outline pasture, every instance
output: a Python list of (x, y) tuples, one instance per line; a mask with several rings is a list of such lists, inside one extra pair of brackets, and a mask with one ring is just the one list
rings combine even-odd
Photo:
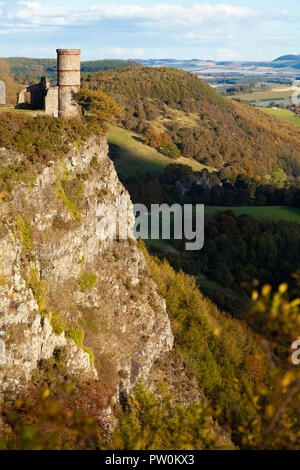
[(261, 109), (261, 110), (268, 114), (272, 115), (280, 119), (287, 121), (292, 124), (298, 127), (300, 127), (300, 117), (297, 117), (293, 111), (282, 109), (262, 108)]

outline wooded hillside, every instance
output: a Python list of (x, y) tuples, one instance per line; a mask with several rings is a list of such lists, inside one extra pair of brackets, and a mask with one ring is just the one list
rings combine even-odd
[(169, 134), (184, 157), (191, 158), (211, 167), (224, 168), (224, 176), (241, 173), (262, 176), (268, 175), (272, 180), (288, 178), (292, 179), (300, 175), (300, 130), (289, 124), (267, 115), (247, 104), (236, 102), (221, 96), (208, 85), (193, 74), (180, 70), (168, 68), (145, 68), (139, 69), (121, 69), (83, 75), (83, 86), (94, 89), (101, 88), (116, 99), (118, 103), (124, 106), (126, 117), (122, 123), (124, 127), (142, 134), (149, 128)]

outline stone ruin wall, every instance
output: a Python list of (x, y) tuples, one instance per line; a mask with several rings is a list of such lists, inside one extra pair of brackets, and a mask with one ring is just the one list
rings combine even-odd
[(39, 84), (30, 85), (20, 92), (18, 99), (18, 108), (24, 108), (40, 110), (44, 110), (45, 114), (50, 115), (57, 117), (58, 115), (58, 87), (52, 87), (49, 80), (45, 77), (42, 77)]
[[(58, 49), (57, 54), (58, 86), (51, 86), (50, 82), (46, 77), (42, 77), (39, 84), (30, 85), (20, 92), (18, 100), (17, 108), (24, 108), (40, 110), (44, 110), (45, 114), (66, 119), (79, 117), (81, 113), (78, 104), (74, 101), (74, 96), (80, 88), (80, 49)], [(0, 86), (0, 105), (1, 103), (1, 84)]]
[(57, 86), (55, 87), (51, 87), (49, 88), (45, 97), (45, 114), (50, 115), (57, 117), (58, 115), (58, 88)]
[(0, 80), (0, 105), (2, 105), (6, 104), (6, 85), (4, 81)]

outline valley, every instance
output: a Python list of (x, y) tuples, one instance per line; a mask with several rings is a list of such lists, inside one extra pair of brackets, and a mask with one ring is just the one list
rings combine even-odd
[[(298, 379), (289, 362), (291, 342), (299, 336), (300, 196), (300, 129), (291, 110), (260, 109), (222, 95), (196, 75), (173, 67), (146, 67), (124, 61), (93, 61), (82, 64), (81, 88), (73, 100), (81, 114), (76, 118), (58, 118), (29, 110), (0, 109), (0, 237), (3, 272), (0, 277), (3, 314), (0, 319), (9, 363), (0, 366), (1, 418), (5, 424), (0, 439), (0, 449), (87, 449), (108, 450), (203, 449), (241, 450), (299, 448), (299, 422), (293, 419), (298, 410), (298, 398), (293, 395), (286, 406), (286, 399)], [(136, 240), (133, 235), (134, 217), (132, 204), (205, 204), (204, 248), (187, 252), (184, 239)], [(54, 62), (41, 60), (35, 63), (21, 59), (9, 61), (18, 80), (34, 80), (46, 67), (54, 80)], [(98, 236), (102, 225), (110, 227), (113, 213), (121, 215), (120, 200), (125, 197), (130, 221), (129, 236)], [(236, 66), (227, 63), (216, 65), (224, 68)], [(18, 88), (10, 87), (11, 97)]]
[(202, 60), (194, 59), (190, 60), (160, 59), (141, 60), (141, 63), (146, 66), (163, 67), (172, 67), (182, 69), (194, 73), (200, 77), (206, 79), (210, 76), (218, 75), (221, 76), (226, 76), (234, 78), (235, 75), (246, 76), (265, 76), (274, 77), (295, 76), (299, 75), (300, 65), (300, 55), (285, 55), (273, 60), (261, 62), (257, 61), (226, 61)]

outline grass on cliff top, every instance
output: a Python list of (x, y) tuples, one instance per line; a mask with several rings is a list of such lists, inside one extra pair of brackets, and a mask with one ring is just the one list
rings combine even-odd
[(0, 155), (0, 192), (11, 190), (17, 182), (22, 181), (32, 182), (45, 166), (51, 161), (63, 158), (64, 155), (70, 151), (70, 143), (77, 146), (88, 139), (92, 135), (96, 133), (104, 133), (100, 124), (93, 120), (85, 120), (81, 121), (73, 120), (64, 121), (60, 119), (54, 119), (48, 116), (37, 116), (33, 117), (29, 115), (5, 113), (0, 113), (0, 147), (9, 150), (17, 152), (20, 156), (16, 158), (5, 151)]
[(119, 146), (120, 148), (120, 159), (115, 162), (115, 166), (118, 173), (122, 177), (128, 177), (139, 171), (145, 173), (149, 172), (154, 173), (159, 173), (163, 172), (165, 167), (171, 163), (190, 165), (194, 171), (200, 171), (204, 168), (208, 168), (209, 171), (213, 171), (213, 169), (205, 166), (196, 161), (182, 157), (179, 159), (173, 160), (161, 154), (154, 149), (144, 144), (140, 135), (130, 131), (114, 126), (110, 126), (108, 133), (108, 141)]
[(55, 119), (49, 116), (31, 116), (22, 114), (0, 113), (0, 139), (1, 147), (14, 150), (24, 154), (32, 160), (47, 160), (49, 157), (54, 158), (64, 153), (68, 150), (68, 144), (84, 142), (89, 137), (96, 132), (101, 131), (99, 124), (97, 128), (94, 120), (69, 120), (65, 121), (58, 118)]
[(36, 110), (35, 111), (28, 109), (18, 109), (13, 106), (7, 105), (0, 105), (0, 117), (2, 113), (9, 113), (23, 115), (31, 115), (44, 114), (44, 113), (41, 109), (40, 111)]

